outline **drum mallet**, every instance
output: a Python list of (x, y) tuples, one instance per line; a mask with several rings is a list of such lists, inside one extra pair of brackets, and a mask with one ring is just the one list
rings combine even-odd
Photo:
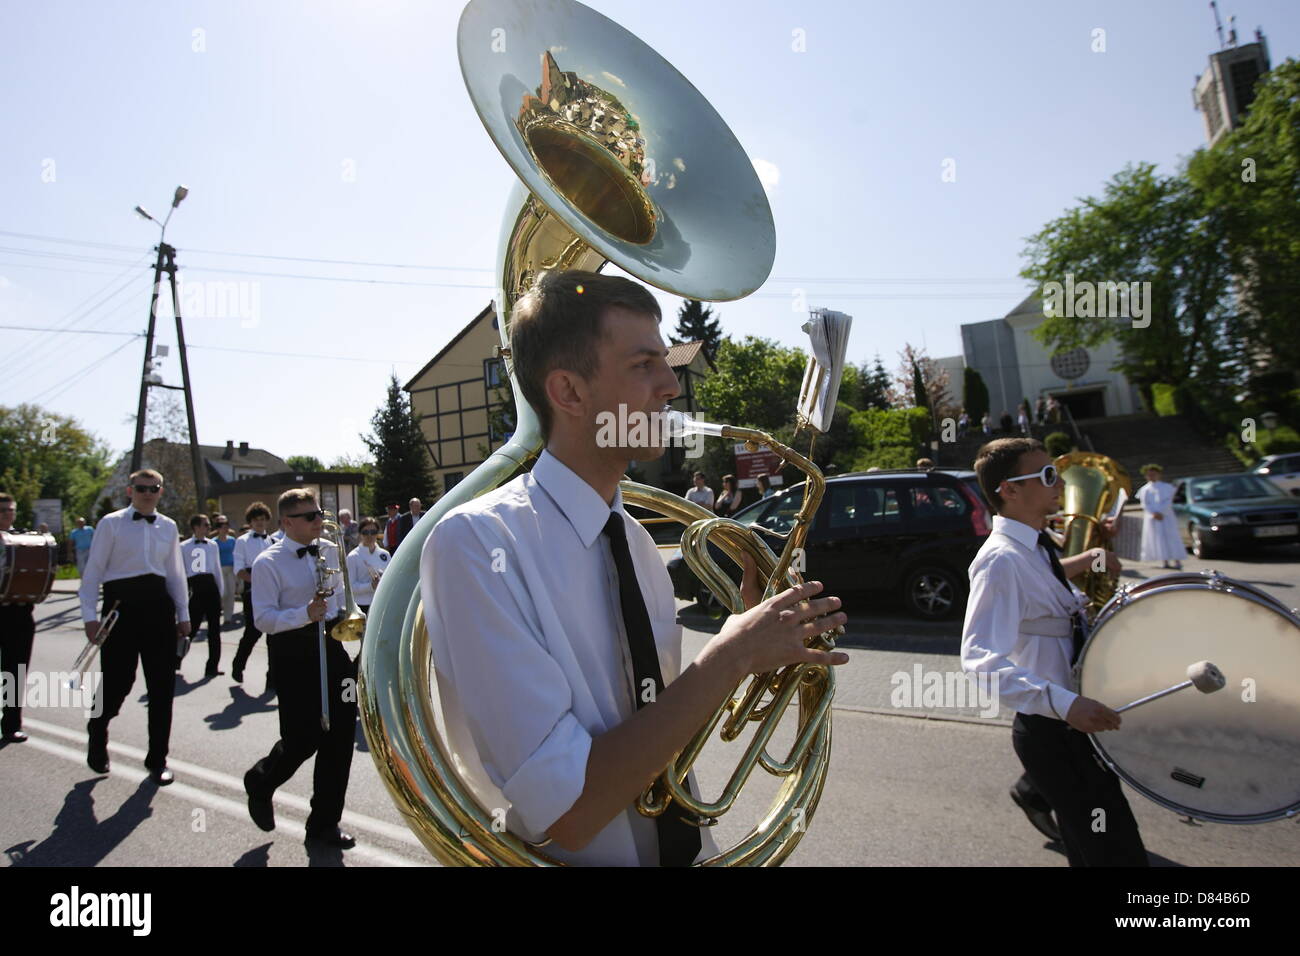
[(1222, 689), (1226, 684), (1226, 679), (1222, 672), (1210, 661), (1201, 661), (1188, 666), (1186, 671), (1188, 679), (1180, 683), (1115, 709), (1115, 713), (1120, 713), (1169, 695), (1193, 686), (1203, 693), (1209, 694)]

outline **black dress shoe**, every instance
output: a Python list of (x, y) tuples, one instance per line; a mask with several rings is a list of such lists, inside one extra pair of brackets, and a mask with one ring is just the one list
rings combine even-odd
[(217, 669), (209, 669), (205, 671), (205, 678), (212, 678), (225, 675), (224, 671)]
[(107, 740), (97, 741), (92, 736), (88, 749), (87, 763), (91, 769), (100, 774), (107, 774), (110, 770), (110, 762), (107, 750)]
[(251, 788), (250, 780), (251, 770), (245, 774), (244, 781), (245, 788), (248, 795), (248, 808), (250, 816), (255, 824), (263, 831), (269, 832), (275, 829), (275, 821), (273, 805), (270, 797), (263, 798), (255, 796)]
[(1013, 787), (1010, 792), (1010, 796), (1026, 815), (1031, 824), (1048, 839), (1054, 842), (1061, 842), (1061, 835), (1050, 810), (1045, 810), (1035, 807), (1023, 798), (1017, 790)]
[(356, 841), (354, 836), (337, 828), (317, 833), (307, 832), (305, 841), (305, 845), (343, 849), (349, 849), (355, 846)]
[(5, 742), (14, 743), (21, 743), (28, 740), (28, 735), (20, 730), (4, 734), (3, 739)]
[(174, 782), (174, 775), (168, 768), (164, 767), (160, 769), (151, 771), (150, 777), (155, 784), (159, 786), (167, 786)]
[(234, 668), (231, 674), (232, 678), (235, 683), (242, 683), (244, 675), (242, 669)]

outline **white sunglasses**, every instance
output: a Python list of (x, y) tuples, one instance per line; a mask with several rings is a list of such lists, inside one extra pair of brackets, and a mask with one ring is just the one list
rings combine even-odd
[(1039, 478), (1045, 487), (1051, 487), (1055, 485), (1058, 479), (1059, 474), (1054, 464), (1047, 464), (1038, 472), (1014, 477), (1010, 477), (1004, 480), (1011, 482), (1026, 480), (1034, 478)]

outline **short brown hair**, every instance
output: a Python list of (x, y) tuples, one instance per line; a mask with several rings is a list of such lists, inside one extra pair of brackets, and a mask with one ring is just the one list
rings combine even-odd
[(268, 519), (272, 517), (271, 511), (267, 505), (259, 500), (249, 505), (244, 514), (244, 520), (250, 523), (254, 518), (261, 517)]
[(133, 483), (139, 478), (151, 478), (161, 485), (165, 482), (161, 473), (153, 469), (147, 468), (143, 468), (132, 473), (128, 479), (128, 483)]
[(1020, 456), (1027, 453), (1046, 450), (1038, 439), (1017, 437), (996, 439), (985, 444), (979, 449), (974, 465), (981, 489), (994, 511), (1000, 513), (1004, 503), (997, 489), (1008, 478), (1014, 476)]
[(317, 501), (315, 493), (305, 488), (294, 488), (286, 491), (279, 496), (277, 503), (277, 509), (280, 516), (284, 517), (288, 511), (295, 505), (310, 502), (316, 505)]
[(658, 323), (662, 313), (653, 295), (643, 286), (626, 278), (576, 270), (548, 272), (516, 305), (509, 325), (511, 361), (523, 395), (536, 412), (544, 436), (549, 437), (553, 419), (545, 391), (545, 379), (550, 372), (559, 367), (590, 379), (597, 369), (597, 344), (604, 334), (603, 315), (609, 307), (619, 307), (652, 315)]
[(202, 514), (195, 514), (190, 518), (189, 523), (190, 528), (193, 529), (202, 523), (209, 520), (207, 516)]

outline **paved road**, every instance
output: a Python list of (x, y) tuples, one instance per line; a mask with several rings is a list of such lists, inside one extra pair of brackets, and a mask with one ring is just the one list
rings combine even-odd
[[(427, 865), (428, 855), (404, 826), (365, 750), (355, 755), (345, 823), (361, 840), (353, 851), (308, 855), (301, 840), (310, 792), (310, 767), (304, 767), (277, 798), (278, 830), (264, 835), (247, 818), (241, 780), (243, 773), (278, 736), (274, 699), (259, 697), (264, 658), (260, 644), (243, 687), (226, 678), (200, 680), (205, 649), (196, 645), (178, 685), (171, 762), (178, 783), (160, 790), (149, 784), (142, 763), (147, 742), (141, 680), (112, 728), (112, 774), (103, 778), (85, 766), (84, 716), (72, 707), (29, 708), (24, 719), (32, 740), (0, 749), (5, 801), (0, 817), (0, 842), (12, 864), (166, 866)], [(1007, 798), (1007, 788), (1020, 771), (1009, 742), (1008, 714), (979, 718), (976, 708), (894, 707), (892, 674), (956, 669), (957, 625), (921, 625), (895, 616), (861, 614), (844, 644), (852, 660), (839, 670), (831, 771), (816, 818), (789, 865), (999, 865), (1064, 866), (1065, 858), (1037, 835)], [(1300, 825), (1284, 821), (1255, 827), (1191, 826), (1135, 793), (1129, 796), (1155, 861), (1187, 865), (1300, 865)], [(39, 608), (34, 670), (65, 670), (81, 645), (73, 596), (57, 594)], [(1300, 588), (1300, 548), (1251, 563), (1215, 561), (1222, 571), (1265, 587), (1292, 605)], [(717, 831), (720, 843), (733, 843), (762, 812), (775, 784), (768, 778), (754, 781)], [(728, 773), (726, 747), (711, 746), (698, 768), (706, 794), (715, 793)], [(687, 655), (701, 647), (718, 624), (683, 604)], [(238, 632), (223, 635), (227, 663)]]

